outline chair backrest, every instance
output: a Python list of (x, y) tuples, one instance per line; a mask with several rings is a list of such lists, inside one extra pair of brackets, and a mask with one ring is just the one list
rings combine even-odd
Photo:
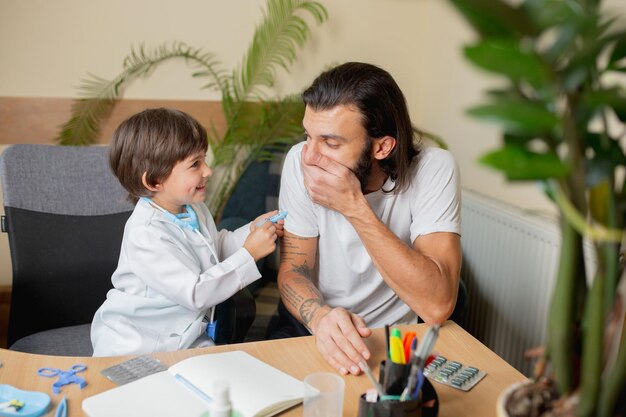
[(23, 337), (40, 331), (91, 322), (95, 312), (105, 299), (107, 291), (111, 288), (111, 276), (117, 265), (124, 226), (134, 207), (126, 199), (126, 193), (110, 170), (108, 163), (108, 146), (79, 147), (44, 145), (13, 145), (5, 150), (0, 157), (0, 176), (2, 180), (5, 214), (3, 229), (8, 232), (13, 272), (13, 280), (8, 333), (8, 345)]

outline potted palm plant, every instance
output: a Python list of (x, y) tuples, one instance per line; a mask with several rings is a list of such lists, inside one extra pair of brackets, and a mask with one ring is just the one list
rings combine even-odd
[[(488, 103), (469, 108), (468, 115), (498, 124), (502, 131), (501, 147), (483, 156), (481, 162), (504, 173), (510, 181), (538, 181), (559, 209), (562, 239), (557, 279), (551, 300), (546, 346), (530, 383), (514, 391), (505, 407), (510, 415), (550, 415), (603, 416), (626, 415), (626, 331), (624, 317), (626, 276), (623, 272), (622, 247), (626, 209), (626, 183), (623, 175), (626, 162), (623, 145), (626, 137), (626, 90), (615, 74), (626, 74), (626, 32), (617, 19), (601, 7), (601, 0), (528, 0), (517, 2), (498, 0), (449, 0), (477, 33), (477, 40), (464, 49), (465, 58), (479, 67), (496, 74), (504, 81), (503, 87), (488, 91)], [(584, 240), (592, 241), (594, 257), (583, 257)], [(586, 269), (595, 270), (591, 277), (586, 276)]]
[(298, 47), (302, 47), (310, 36), (308, 17), (320, 24), (328, 19), (327, 10), (318, 1), (298, 0), (268, 0), (261, 22), (256, 28), (251, 42), (239, 67), (230, 71), (224, 70), (214, 55), (210, 53), (182, 42), (167, 43), (150, 50), (143, 47), (132, 47), (129, 55), (124, 59), (122, 72), (111, 80), (90, 75), (79, 87), (83, 97), (73, 103), (71, 119), (63, 126), (58, 138), (59, 143), (66, 145), (80, 145), (93, 143), (103, 120), (122, 96), (125, 88), (135, 79), (148, 77), (156, 67), (170, 60), (183, 59), (193, 70), (193, 76), (208, 80), (203, 88), (220, 90), (222, 97), (221, 103), (226, 121), (226, 130), (222, 135), (211, 125), (208, 130), (210, 150), (215, 179), (210, 182), (207, 204), (215, 218), (219, 220), (226, 204), (243, 172), (255, 161), (271, 159), (276, 153), (299, 139), (304, 108), (300, 97), (294, 95), (270, 100), (263, 90), (274, 85), (276, 71), (280, 68), (287, 69), (295, 61)]

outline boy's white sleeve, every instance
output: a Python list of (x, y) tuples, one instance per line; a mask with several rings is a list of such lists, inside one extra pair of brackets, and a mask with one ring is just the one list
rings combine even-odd
[(202, 272), (197, 261), (182, 251), (168, 236), (147, 228), (138, 228), (129, 236), (127, 249), (133, 252), (129, 259), (131, 270), (138, 276), (150, 287), (179, 304), (191, 310), (203, 311), (225, 300), (254, 281), (261, 277), (254, 260), (247, 250), (241, 248), (225, 259)]
[(217, 232), (218, 233), (217, 240), (217, 250), (221, 257), (227, 258), (231, 256), (241, 249), (250, 233), (250, 222), (233, 231), (230, 231), (223, 229)]

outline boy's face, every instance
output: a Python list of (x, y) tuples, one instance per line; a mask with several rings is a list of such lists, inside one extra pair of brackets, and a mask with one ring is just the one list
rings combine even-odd
[(152, 200), (161, 207), (174, 214), (182, 212), (184, 205), (204, 201), (206, 194), (206, 185), (212, 172), (205, 161), (205, 153), (201, 151), (191, 155), (185, 159), (176, 163), (167, 179), (155, 186), (156, 190)]

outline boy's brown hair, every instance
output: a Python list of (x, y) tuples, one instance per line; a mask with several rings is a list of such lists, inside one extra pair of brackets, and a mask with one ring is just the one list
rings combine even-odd
[(208, 148), (207, 135), (205, 128), (198, 123), (193, 117), (181, 111), (163, 108), (145, 110), (132, 116), (120, 124), (112, 136), (109, 153), (109, 162), (112, 170), (124, 188), (128, 191), (130, 200), (135, 204), (140, 197), (152, 197), (153, 193), (142, 184), (142, 176), (146, 172), (146, 182), (152, 186), (161, 183), (169, 177), (175, 164), (200, 151), (206, 152)]

